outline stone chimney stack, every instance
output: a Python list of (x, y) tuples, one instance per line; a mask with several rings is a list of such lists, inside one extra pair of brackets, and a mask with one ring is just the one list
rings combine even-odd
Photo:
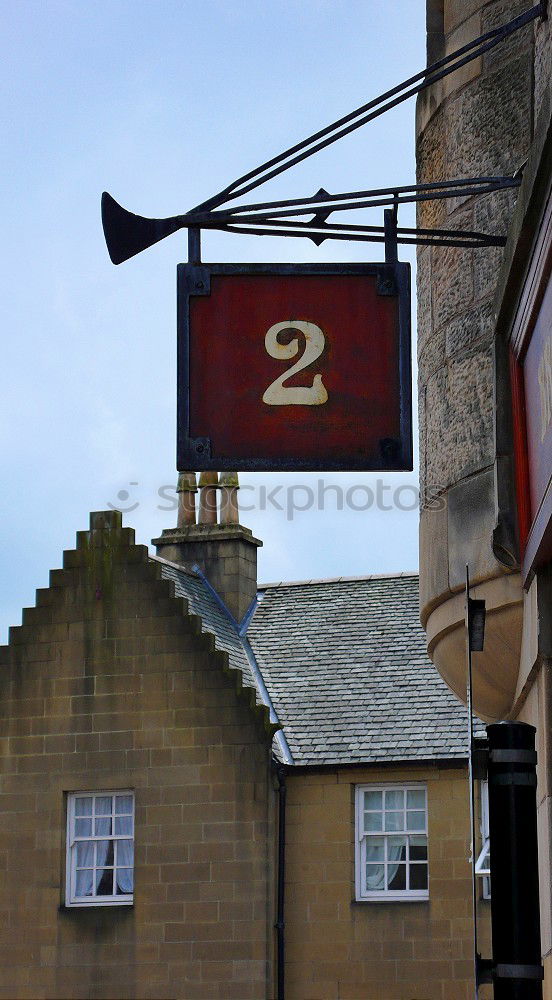
[[(160, 557), (190, 569), (197, 565), (223, 601), (237, 622), (241, 622), (257, 593), (257, 549), (263, 543), (253, 536), (251, 531), (239, 523), (238, 499), (239, 480), (237, 472), (227, 472), (219, 475), (215, 472), (201, 472), (199, 480), (199, 508), (196, 516), (195, 495), (198, 491), (196, 473), (180, 472), (178, 480), (177, 491), (179, 500), (177, 528), (163, 530), (161, 537), (152, 540)], [(216, 501), (220, 492), (220, 504)]]

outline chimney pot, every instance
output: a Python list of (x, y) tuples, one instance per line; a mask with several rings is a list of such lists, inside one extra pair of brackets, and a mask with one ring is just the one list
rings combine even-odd
[[(232, 472), (219, 474), (210, 471), (201, 473), (199, 479), (200, 500), (199, 523), (188, 521), (181, 523), (180, 510), (190, 510), (197, 489), (195, 473), (180, 473), (177, 488), (179, 496), (179, 520), (177, 528), (164, 530), (161, 537), (152, 540), (160, 557), (190, 569), (195, 565), (199, 566), (207, 579), (220, 596), (237, 622), (241, 622), (257, 593), (257, 550), (262, 544), (249, 529), (239, 524), (237, 493), (239, 486), (238, 473)], [(216, 524), (216, 491), (221, 488), (221, 524)], [(205, 493), (212, 494), (206, 501)], [(208, 514), (211, 520), (202, 520)]]
[(237, 493), (239, 486), (239, 480), (237, 472), (223, 472), (220, 477), (221, 500), (220, 509), (220, 525), (239, 524), (239, 515)]
[(177, 527), (181, 529), (196, 522), (195, 495), (198, 489), (195, 472), (180, 472), (178, 478), (177, 490), (178, 498), (178, 510)]
[(203, 525), (217, 525), (217, 501), (216, 490), (218, 487), (218, 473), (213, 471), (204, 471), (200, 473), (199, 482), (200, 495), (198, 524)]

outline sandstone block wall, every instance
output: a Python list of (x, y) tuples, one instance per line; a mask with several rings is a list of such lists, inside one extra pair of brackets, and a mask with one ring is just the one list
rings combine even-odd
[[(421, 497), (440, 497), (440, 503), (426, 502), (420, 516), (420, 610), (428, 638), (428, 652), (444, 678), (461, 699), (465, 699), (465, 679), (462, 593), (467, 565), (478, 596), (487, 601), (487, 648), (474, 674), (474, 706), (485, 720), (505, 718), (513, 709), (521, 654), (524, 599), (519, 567), (514, 488), (508, 350), (496, 316), (497, 285), (504, 252), (502, 248), (470, 249), (427, 247), (418, 252), (418, 333)], [(484, 176), (510, 176), (525, 165), (539, 117), (550, 112), (550, 23), (539, 18), (418, 97), (416, 120), (418, 181), (422, 182)], [(529, 9), (526, 0), (426, 0), (429, 60), (435, 60)], [(418, 225), (482, 231), (507, 236), (518, 194), (513, 190), (477, 197), (462, 197), (419, 205)]]
[[(0, 649), (0, 912), (0, 997), (36, 998), (225, 998), (265, 1000), (272, 988), (273, 879), (271, 851), (273, 794), (269, 779), (269, 736), (246, 698), (238, 697), (235, 677), (227, 672), (226, 660), (182, 601), (172, 596), (170, 583), (160, 579), (159, 570), (114, 514), (93, 520), (94, 531), (79, 533), (77, 550), (64, 553), (64, 569), (52, 571), (49, 588), (38, 592), (37, 607), (25, 610), (23, 626), (12, 630), (10, 646)], [(135, 789), (135, 906), (64, 909), (65, 795), (74, 790)]]
[[(420, 526), (420, 583), (421, 615), (428, 637), (428, 649), (440, 672), (460, 697), (465, 698), (463, 594), (465, 567), (468, 563), (476, 596), (486, 599), (487, 615), (485, 650), (474, 659), (474, 702), (477, 712), (487, 718), (517, 717), (536, 725), (539, 752), (538, 805), (542, 945), (545, 964), (544, 996), (552, 997), (551, 950), (549, 722), (550, 714), (550, 640), (542, 641), (549, 622), (549, 592), (540, 579), (524, 594), (517, 563), (509, 374), (506, 314), (500, 303), (506, 272), (500, 276), (503, 250), (446, 251), (425, 248), (418, 253), (418, 333), (422, 483), (428, 488), (440, 484), (443, 504), (440, 510), (422, 510)], [(549, 127), (552, 54), (551, 21), (538, 19), (479, 59), (421, 95), (417, 108), (417, 156), (419, 181), (494, 174), (510, 174), (524, 164), (533, 147), (532, 160)], [(447, 228), (464, 227), (506, 234), (513, 220), (506, 259), (513, 261), (519, 235), (517, 267), (531, 247), (531, 231), (520, 229), (529, 189), (527, 182), (520, 191), (420, 206), (419, 224), (440, 224)], [(433, 60), (531, 7), (521, 0), (427, 0), (428, 49)], [(520, 273), (509, 274), (515, 284), (523, 280), (523, 263)], [(536, 166), (528, 165), (526, 183)]]
[[(466, 561), (470, 563), (473, 578), (482, 580), (505, 571), (492, 551), (492, 535), (496, 520), (494, 488), (494, 329), (493, 298), (502, 255), (500, 248), (470, 250), (422, 248), (418, 255), (418, 335), (421, 468), (422, 490), (441, 488), (447, 514), (434, 517), (432, 509), (422, 511), (421, 540), (421, 603), (424, 620), (435, 605), (463, 585)], [(419, 96), (417, 111), (417, 165), (419, 182), (481, 176), (512, 175), (525, 161), (533, 129), (533, 25), (528, 26), (487, 54)], [(481, 230), (506, 235), (516, 194), (506, 191), (478, 198), (470, 197), (419, 205), (418, 225)], [(523, 0), (499, 0), (483, 3), (472, 0), (444, 0), (441, 55), (503, 23), (528, 7)], [(427, 9), (435, 21), (437, 3), (429, 0)]]
[[(469, 809), (466, 769), (406, 768), (395, 767), (340, 770), (319, 774), (292, 774), (288, 775), (286, 926), (286, 995), (289, 1000), (426, 1000), (469, 1000), (473, 997), (472, 960), (471, 877), (468, 863)], [(356, 783), (427, 781), (428, 794), (429, 900), (422, 902), (355, 902), (354, 854), (355, 850), (354, 797)], [(484, 954), (490, 954), (488, 903), (481, 903), (481, 931), (480, 946)], [(482, 987), (481, 1000), (489, 995)]]

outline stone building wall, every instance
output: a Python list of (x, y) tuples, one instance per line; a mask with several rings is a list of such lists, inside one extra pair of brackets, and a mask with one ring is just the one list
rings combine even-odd
[[(77, 550), (64, 553), (64, 569), (52, 571), (50, 587), (38, 592), (37, 607), (24, 612), (23, 626), (12, 630), (10, 646), (0, 648), (0, 743), (2, 751), (0, 790), (0, 964), (0, 997), (34, 998), (211, 998), (263, 1000), (272, 992), (273, 899), (272, 814), (274, 801), (269, 768), (270, 738), (249, 697), (238, 697), (235, 677), (228, 671), (226, 655), (214, 650), (213, 638), (201, 633), (199, 619), (187, 613), (184, 601), (171, 596), (171, 583), (161, 579), (159, 566), (148, 559), (146, 547), (133, 545), (133, 532), (120, 528), (120, 514), (92, 516), (92, 531), (79, 533)], [(66, 800), (67, 792), (131, 788), (135, 790), (135, 905), (126, 907), (65, 908), (64, 903)]]
[[(409, 766), (394, 765), (288, 775), (286, 871), (286, 997), (290, 1000), (358, 1000), (363, 996), (380, 1000), (470, 1000), (473, 996), (473, 938), (471, 876), (468, 861), (469, 808), (465, 767)], [(355, 784), (398, 782), (427, 782), (428, 802), (429, 899), (422, 902), (355, 902), (355, 833), (354, 810)], [(489, 902), (480, 902), (480, 946), (484, 954), (489, 954)], [(486, 987), (480, 988), (481, 1000), (491, 995)]]
[[(497, 479), (512, 476), (495, 436), (495, 410), (497, 401), (494, 298), (503, 252), (501, 248), (467, 249), (431, 247), (418, 250), (418, 340), (420, 435), (422, 496), (440, 493), (440, 504), (429, 504), (421, 511), (420, 534), (421, 617), (428, 635), (429, 654), (458, 695), (465, 697), (463, 637), (463, 596), (466, 563), (487, 604), (489, 665), (475, 677), (475, 696), (480, 712), (489, 719), (505, 716), (512, 705), (521, 646), (522, 596), (515, 546), (515, 523), (501, 537), (497, 532)], [(419, 182), (481, 176), (513, 174), (526, 161), (537, 114), (546, 100), (550, 66), (549, 26), (535, 21), (492, 50), (421, 94), (417, 106), (417, 165)], [(429, 59), (436, 59), (528, 9), (525, 0), (427, 0)], [(509, 192), (420, 204), (418, 225), (471, 229), (507, 235), (517, 193)], [(493, 659), (501, 654), (504, 685), (495, 689)]]
[[(506, 250), (420, 250), (419, 257), (418, 333), (422, 478), (426, 487), (441, 485), (441, 508), (421, 512), (420, 537), (421, 616), (426, 630), (429, 652), (441, 674), (461, 698), (465, 698), (464, 580), (466, 562), (475, 586), (473, 595), (486, 600), (487, 620), (484, 652), (474, 655), (474, 705), (479, 714), (489, 719), (516, 718), (536, 726), (539, 763), (537, 790), (542, 948), (545, 970), (544, 997), (552, 999), (551, 760), (551, 694), (550, 567), (543, 569), (524, 592), (519, 570), (508, 348), (510, 315), (524, 280), (540, 220), (536, 203), (550, 188), (550, 157), (546, 150), (551, 131), (552, 22), (539, 18), (489, 53), (420, 96), (417, 109), (418, 181), (490, 174), (510, 174), (529, 159), (520, 191), (421, 206), (420, 221), (508, 234)], [(530, 8), (531, 2), (496, 0), (427, 0), (428, 49), (432, 60)]]

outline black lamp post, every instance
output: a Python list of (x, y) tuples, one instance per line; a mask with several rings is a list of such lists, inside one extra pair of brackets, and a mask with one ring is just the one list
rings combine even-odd
[(488, 771), (491, 892), (491, 906), (494, 1000), (542, 1000), (542, 985), (537, 840), (535, 727), (519, 722), (501, 722), (487, 726), (489, 745)]

